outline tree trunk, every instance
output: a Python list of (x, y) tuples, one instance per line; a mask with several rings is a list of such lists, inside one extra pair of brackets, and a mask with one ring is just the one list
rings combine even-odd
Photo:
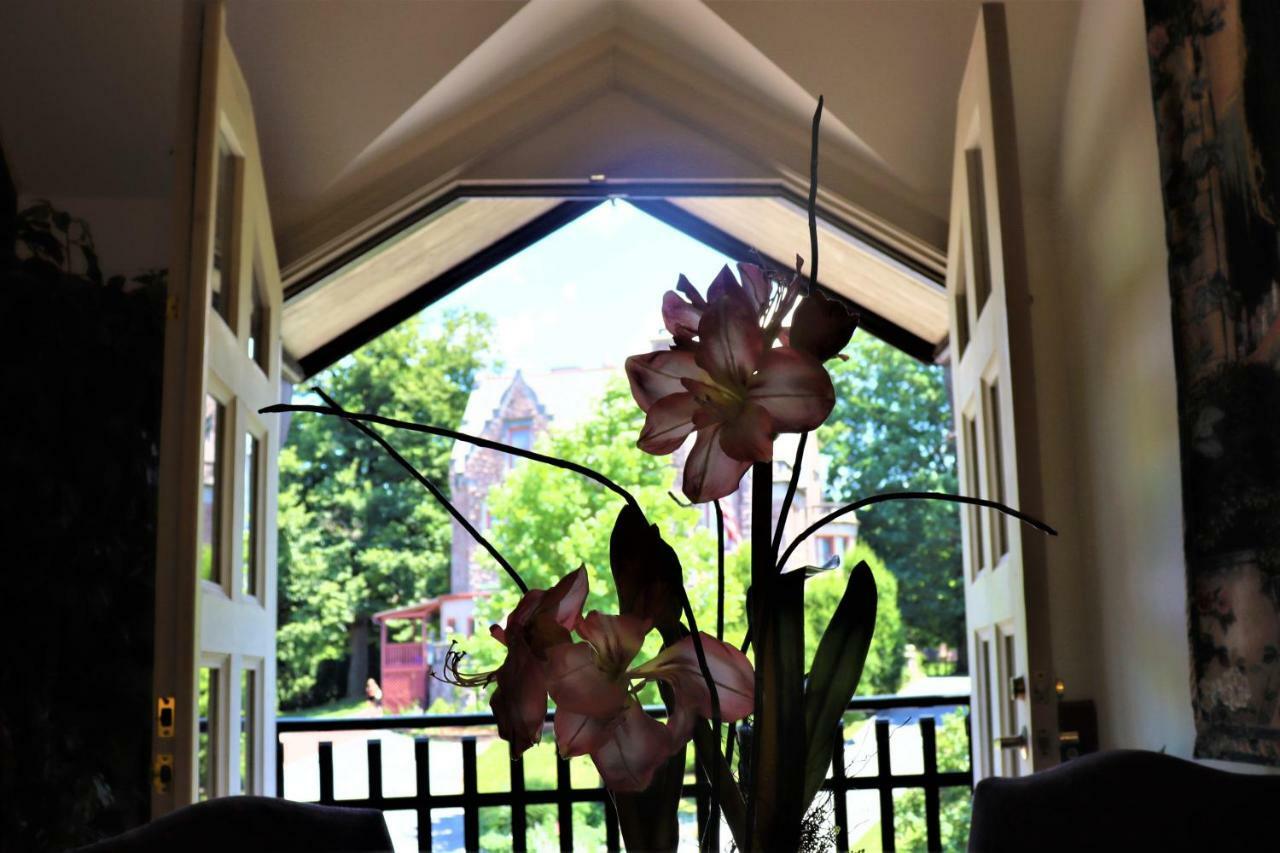
[(349, 666), (347, 675), (346, 698), (357, 698), (365, 695), (365, 685), (369, 670), (369, 627), (367, 619), (360, 619), (349, 627)]

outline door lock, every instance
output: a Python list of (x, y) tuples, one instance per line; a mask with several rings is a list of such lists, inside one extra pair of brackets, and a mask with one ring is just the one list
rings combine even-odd
[(171, 791), (174, 774), (174, 759), (172, 753), (158, 753), (156, 757), (153, 769), (153, 784), (157, 793), (167, 793)]
[(157, 736), (164, 739), (173, 738), (175, 731), (175, 698), (171, 696), (163, 696), (157, 698)]

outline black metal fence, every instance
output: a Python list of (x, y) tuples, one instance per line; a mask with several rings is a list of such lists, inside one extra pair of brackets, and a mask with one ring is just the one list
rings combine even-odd
[[(487, 792), (479, 791), (477, 738), (472, 733), (448, 738), (461, 744), (462, 793), (432, 793), (431, 778), (432, 730), (496, 728), (491, 714), (435, 714), (371, 718), (280, 718), (277, 723), (278, 738), (299, 733), (369, 732), (391, 730), (415, 733), (413, 745), (416, 788), (414, 795), (384, 795), (382, 741), (370, 738), (366, 743), (368, 796), (361, 798), (335, 798), (333, 741), (321, 739), (317, 748), (319, 781), (318, 802), (391, 811), (416, 811), (419, 850), (433, 849), (432, 809), (460, 809), (463, 814), (463, 843), (468, 851), (480, 849), (480, 811), (493, 807), (509, 809), (513, 851), (526, 851), (528, 843), (528, 807), (550, 805), (556, 808), (560, 851), (574, 850), (574, 803), (599, 803), (604, 809), (605, 845), (610, 852), (621, 849), (617, 816), (606, 790), (600, 787), (573, 787), (569, 762), (556, 756), (556, 787), (549, 789), (527, 789), (524, 761), (511, 761), (509, 791)], [(941, 791), (946, 788), (972, 788), (971, 759), (963, 769), (939, 770), (936, 713), (941, 709), (969, 706), (968, 694), (951, 695), (854, 697), (848, 711), (874, 716), (874, 750), (875, 776), (860, 772), (850, 775), (843, 728), (835, 741), (831, 774), (823, 788), (831, 793), (836, 847), (842, 853), (849, 850), (850, 838), (846, 793), (871, 789), (878, 792), (882, 850), (896, 851), (894, 790), (923, 789), (928, 850), (941, 850)], [(892, 771), (890, 740), (901, 717), (920, 727), (923, 758), (923, 773), (896, 774)], [(687, 776), (683, 797), (696, 803), (698, 836), (702, 837), (708, 814), (708, 786), (699, 773), (695, 782)], [(277, 739), (277, 791), (286, 798), (284, 741)]]

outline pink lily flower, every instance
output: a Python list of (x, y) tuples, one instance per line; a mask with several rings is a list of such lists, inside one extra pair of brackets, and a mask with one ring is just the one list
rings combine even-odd
[[(557, 705), (555, 729), (559, 751), (566, 757), (589, 754), (608, 788), (620, 792), (645, 790), (651, 782), (655, 771), (691, 738), (697, 716), (709, 718), (712, 714), (710, 693), (697, 662), (692, 637), (684, 637), (641, 666), (631, 666), (651, 628), (650, 621), (627, 615), (611, 616), (594, 611), (577, 623), (576, 632), (586, 642), (555, 645), (548, 650), (546, 684)], [(754, 677), (750, 663), (739, 650), (702, 633), (701, 638), (717, 693), (723, 722), (736, 722), (752, 712), (754, 695)], [(673, 712), (666, 725), (647, 715), (635, 695), (643, 683), (656, 680), (670, 685), (673, 697)]]
[(505, 627), (495, 624), (490, 627), (490, 634), (507, 648), (507, 657), (497, 671), (471, 683), (497, 682), (497, 687), (491, 697), (490, 706), (496, 718), (499, 735), (511, 744), (513, 759), (540, 741), (548, 706), (545, 664), (550, 652), (560, 645), (572, 645), (570, 631), (579, 619), (588, 589), (586, 570), (581, 567), (563, 578), (549, 590), (533, 589), (528, 591), (507, 618)]
[[(693, 502), (705, 502), (732, 494), (751, 463), (772, 461), (773, 439), (779, 432), (806, 432), (822, 424), (834, 406), (834, 390), (829, 376), (815, 355), (790, 346), (773, 346), (773, 335), (760, 326), (768, 310), (768, 280), (758, 268), (740, 265), (747, 288), (740, 286), (726, 266), (717, 277), (704, 304), (686, 303), (671, 291), (664, 300), (664, 318), (677, 343), (675, 349), (629, 357), (625, 365), (634, 398), (648, 417), (637, 444), (644, 451), (658, 456), (674, 452), (693, 431), (698, 435), (685, 466), (683, 492)], [(682, 276), (679, 288), (687, 293), (697, 294)], [(688, 334), (696, 315), (697, 342)]]

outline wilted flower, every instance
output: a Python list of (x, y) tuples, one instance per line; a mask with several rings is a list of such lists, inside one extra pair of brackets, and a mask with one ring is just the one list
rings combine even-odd
[[(683, 490), (688, 499), (702, 503), (732, 494), (751, 463), (771, 461), (774, 436), (781, 432), (804, 432), (818, 427), (834, 406), (834, 386), (820, 362), (835, 341), (829, 330), (801, 336), (807, 346), (773, 346), (784, 314), (789, 310), (799, 287), (798, 271), (787, 288), (771, 297), (770, 277), (754, 265), (738, 266), (747, 286), (739, 285), (726, 265), (712, 284), (705, 301), (682, 275), (678, 289), (690, 298), (687, 302), (672, 290), (664, 296), (663, 317), (677, 344), (670, 350), (629, 357), (625, 366), (635, 400), (648, 415), (637, 446), (653, 455), (665, 455), (677, 449), (692, 431), (698, 434), (685, 466)], [(834, 318), (824, 303), (805, 304), (815, 297), (806, 297), (799, 308), (819, 322)], [(833, 303), (845, 314), (847, 331), (835, 351), (846, 343), (856, 321), (839, 303)]]

